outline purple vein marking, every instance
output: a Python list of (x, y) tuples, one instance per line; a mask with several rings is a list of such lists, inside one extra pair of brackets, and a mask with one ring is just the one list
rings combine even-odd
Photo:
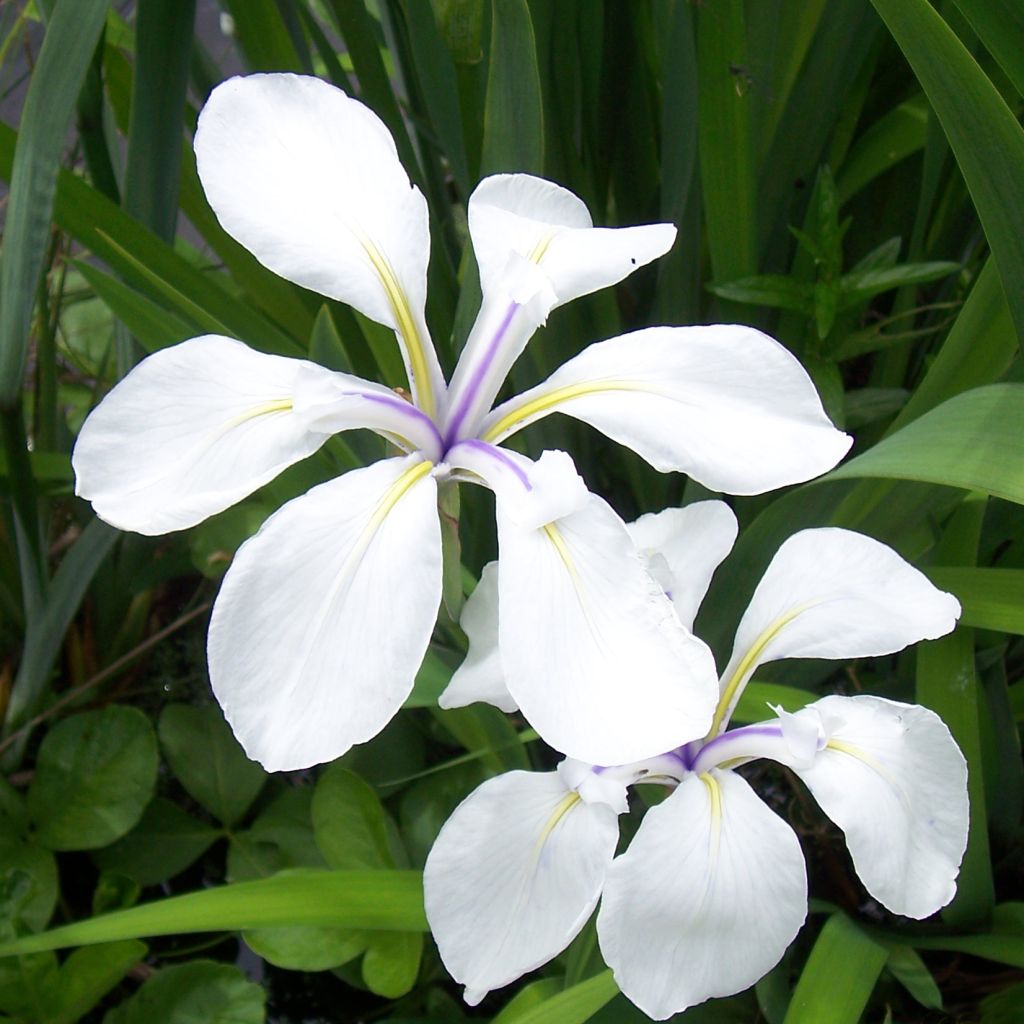
[[(785, 738), (781, 725), (752, 725), (728, 731), (706, 743), (692, 760), (692, 771), (699, 773), (735, 757), (760, 756), (764, 755), (752, 755), (749, 749), (744, 750), (744, 740), (753, 737), (767, 737), (783, 742)], [(730, 751), (733, 747), (737, 748), (734, 753)]]
[(444, 451), (444, 445), (440, 434), (432, 419), (419, 409), (398, 396), (392, 397), (387, 395), (368, 393), (361, 393), (361, 397), (368, 401), (377, 403), (388, 407), (400, 413), (407, 418), (415, 420), (422, 428), (426, 430), (436, 442), (438, 448), (437, 457)]
[(520, 305), (514, 302), (509, 307), (501, 323), (493, 336), (483, 357), (475, 369), (467, 385), (459, 396), (459, 403), (447, 423), (445, 442), (448, 446), (458, 436), (458, 432), (479, 392), (480, 388), (516, 312)]
[(495, 460), (508, 469), (518, 478), (520, 482), (528, 491), (532, 491), (532, 485), (526, 472), (502, 449), (478, 439), (465, 439), (454, 444), (448, 450), (448, 454), (461, 446), (465, 446)]

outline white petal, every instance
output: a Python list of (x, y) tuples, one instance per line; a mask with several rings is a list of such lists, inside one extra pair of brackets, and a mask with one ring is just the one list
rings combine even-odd
[(923, 639), (934, 639), (953, 630), (961, 609), (955, 597), (940, 590), (887, 545), (861, 534), (833, 527), (801, 531), (787, 540), (773, 558), (739, 625), (730, 662), (722, 676), (723, 691), (730, 690), (730, 707), (734, 705), (743, 686), (760, 664), (789, 657), (843, 659), (891, 654)]
[(716, 691), (713, 660), (706, 646), (681, 626), (668, 598), (647, 572), (620, 519), (602, 499), (592, 495), (583, 508), (539, 529), (524, 528), (505, 513), (500, 492), (497, 503), (500, 565), (499, 584), (499, 645), (508, 688), (530, 723), (551, 746), (569, 756), (596, 765), (619, 765), (662, 753), (703, 734), (709, 724)]
[(451, 398), (445, 432), (450, 441), (475, 435), (508, 373), (537, 327), (544, 323), (552, 309), (571, 300), (619, 282), (637, 269), (667, 252), (675, 238), (675, 227), (666, 224), (610, 229), (593, 227), (584, 203), (570, 192), (548, 181), (523, 174), (489, 176), (475, 189), (468, 206), (469, 227), (480, 272), (483, 302), (452, 379)]
[(431, 635), (441, 594), (441, 546), (435, 487), (429, 464), (412, 455), (353, 471), (317, 487), (282, 507), (238, 552), (224, 580), (213, 611), (208, 640), (209, 669), (214, 692), (246, 753), (272, 771), (300, 768), (335, 759), (354, 744), (368, 740), (384, 727), (408, 695)]
[(635, 545), (648, 562), (648, 568), (669, 595), (683, 625), (690, 629), (716, 569), (732, 549), (738, 530), (737, 520), (731, 509), (722, 501), (703, 501), (681, 508), (672, 508), (644, 515), (627, 526)]
[(811, 380), (796, 359), (783, 346), (753, 328), (729, 325), (698, 327), (657, 327), (595, 343), (558, 369), (547, 381), (498, 407), (484, 419), (479, 436), (496, 443), (534, 420), (556, 410), (581, 419), (638, 453), (660, 471), (683, 471), (710, 488), (733, 494), (754, 494), (810, 479), (833, 467), (847, 451), (853, 439), (835, 429), (825, 414)]
[(915, 918), (927, 917), (949, 902), (955, 894), (955, 881), (967, 842), (969, 820), (966, 763), (947, 727), (936, 714), (924, 707), (864, 695), (852, 697), (829, 696), (796, 713), (795, 717), (820, 718), (827, 745), (808, 768), (796, 769), (826, 814), (843, 830), (857, 872), (870, 893), (892, 912)]
[(615, 860), (609, 870), (597, 924), (601, 950), (623, 993), (649, 1016), (661, 1020), (709, 998), (730, 995), (751, 986), (780, 960), (806, 916), (806, 878), (802, 854), (795, 833), (756, 796), (747, 783), (735, 773), (716, 770), (704, 775), (688, 777), (668, 799), (648, 811), (627, 852)]
[(484, 294), (500, 289), (509, 291), (504, 282), (511, 253), (537, 264), (550, 283), (555, 306), (621, 281), (635, 270), (666, 253), (674, 242), (676, 231), (670, 223), (616, 229), (594, 228), (585, 204), (567, 190), (551, 182), (525, 174), (503, 174), (484, 179), (471, 196), (468, 211), (470, 230)]
[(506, 712), (514, 712), (518, 708), (505, 683), (498, 647), (498, 563), (494, 561), (484, 565), (478, 584), (466, 602), (459, 622), (469, 641), (469, 649), (465, 659), (456, 671), (438, 701), (441, 708), (462, 707), (478, 701), (487, 702)]
[(265, 266), (291, 281), (356, 307), (361, 313), (398, 331), (414, 392), (425, 411), (432, 415), (444, 385), (424, 321), (429, 238), (427, 203), (400, 164), (392, 137), (381, 120), (368, 108), (322, 80), (284, 73), (231, 78), (214, 89), (201, 113), (195, 139), (197, 165), (206, 195), (224, 229), (254, 254)]
[(438, 836), (424, 868), (424, 892), (427, 917), (444, 964), (455, 979), (466, 986), (465, 1000), (474, 1005), (490, 990), (507, 984), (560, 953), (582, 928), (597, 902), (606, 870), (613, 856), (618, 833), (616, 814), (607, 805), (586, 803), (565, 786), (558, 774), (515, 771), (487, 781), (459, 805)]
[[(72, 458), (76, 479), (76, 493), (91, 501), (99, 517), (120, 528), (153, 535), (185, 528), (229, 507), (273, 478), (285, 468), (315, 452), (336, 429), (373, 425), (382, 415), (366, 398), (388, 389), (301, 360), (263, 354), (229, 338), (209, 334), (157, 352), (142, 361), (104, 399), (83, 424)], [(334, 422), (328, 427), (320, 420), (329, 414)]]
[(581, 508), (589, 501), (590, 495), (570, 456), (560, 450), (547, 450), (535, 461), (515, 452), (474, 439), (467, 439), (451, 447), (446, 454), (446, 461), (452, 469), (470, 472), (473, 482), (481, 482), (493, 490), (506, 515), (518, 525), (525, 528), (538, 528)]

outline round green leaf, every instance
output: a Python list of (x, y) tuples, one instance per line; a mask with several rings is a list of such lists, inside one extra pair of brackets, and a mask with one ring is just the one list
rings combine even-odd
[(229, 826), (240, 820), (257, 796), (267, 777), (260, 766), (246, 757), (218, 708), (212, 704), (199, 708), (184, 704), (169, 704), (161, 714), (158, 727), (159, 737), (168, 763), (188, 793), (220, 821)]
[(209, 961), (198, 960), (163, 969), (147, 981), (137, 993), (107, 1016), (104, 1024), (262, 1024), (265, 1020), (265, 995), (261, 987), (249, 981), (233, 966)]
[(0, 835), (0, 930), (16, 931), (15, 925), (20, 922), (31, 931), (39, 931), (47, 924), (55, 906), (58, 893), (58, 882), (56, 865), (53, 855), (47, 850), (11, 835)]
[(355, 930), (312, 926), (292, 926), (245, 931), (242, 936), (253, 951), (275, 966), (290, 970), (319, 971), (334, 969), (354, 959), (366, 949), (369, 937), (367, 933)]
[(48, 733), (40, 748), (36, 771), (27, 797), (37, 841), (52, 850), (84, 850), (104, 846), (121, 837), (137, 823), (153, 794), (158, 764), (156, 737), (145, 715), (136, 709), (123, 706), (110, 706), (102, 709), (80, 713), (63, 720)]

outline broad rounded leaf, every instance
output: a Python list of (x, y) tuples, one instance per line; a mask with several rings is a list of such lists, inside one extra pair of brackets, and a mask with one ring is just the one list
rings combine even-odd
[(793, 831), (758, 798), (744, 779), (732, 772), (716, 770), (688, 777), (666, 801), (648, 810), (627, 852), (616, 859), (609, 870), (597, 924), (601, 950), (622, 991), (649, 1016), (661, 1020), (712, 997), (727, 996), (751, 986), (779, 961), (806, 917), (806, 877), (802, 851)]
[(226, 575), (212, 615), (208, 643), (211, 683), (227, 719), (246, 752), (270, 771), (300, 768), (335, 759), (355, 744), (369, 740), (385, 726), (408, 696), (429, 641), (441, 596), (441, 541), (431, 464), (412, 456), (382, 461), (316, 487), (285, 505), (240, 549)]
[(0, 834), (0, 930), (20, 922), (31, 931), (38, 931), (45, 927), (53, 912), (57, 899), (59, 886), (56, 861), (51, 852), (30, 841), (9, 834)]
[(315, 841), (329, 867), (337, 869), (385, 868), (396, 866), (389, 847), (385, 813), (378, 796), (371, 786), (356, 773), (334, 764), (318, 780), (314, 793), (311, 810)]
[(211, 961), (195, 960), (187, 963), (163, 968), (154, 975), (128, 1000), (107, 1016), (105, 1024), (265, 1024), (265, 994), (262, 987), (246, 979), (236, 966)]
[(158, 764), (157, 739), (145, 715), (133, 707), (113, 705), (97, 710), (82, 712), (66, 718), (49, 731), (43, 741), (27, 799), (37, 841), (53, 850), (85, 850), (107, 845), (128, 832), (139, 821), (154, 792)]
[(231, 826), (240, 820), (255, 799), (266, 780), (266, 775), (260, 766), (246, 757), (218, 708), (212, 705), (200, 707), (177, 703), (167, 705), (159, 716), (158, 733), (165, 756), (175, 775), (190, 795), (223, 824)]
[(442, 958), (451, 975), (466, 987), (465, 1000), (474, 1006), (490, 991), (547, 962), (564, 949), (584, 925), (598, 900), (605, 872), (612, 858), (618, 833), (616, 814), (604, 804), (586, 804), (556, 774), (514, 771), (487, 781), (462, 802), (440, 832), (424, 868), (424, 896), (428, 920)]

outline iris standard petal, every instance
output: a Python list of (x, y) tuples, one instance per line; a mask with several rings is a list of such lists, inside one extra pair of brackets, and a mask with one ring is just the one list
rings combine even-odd
[(397, 331), (416, 401), (431, 416), (437, 411), (445, 386), (424, 322), (429, 236), (427, 203), (399, 163), (395, 145), (385, 125), (370, 109), (321, 79), (287, 74), (262, 74), (229, 79), (213, 91), (200, 115), (195, 141), (198, 172), (208, 199), (223, 227), (270, 269), (293, 282), (349, 304), (367, 316)]
[(638, 268), (667, 252), (675, 239), (675, 227), (665, 224), (609, 229), (594, 229), (585, 206), (575, 195), (549, 181), (523, 174), (489, 176), (477, 188), (469, 200), (469, 227), (480, 272), (483, 302), (453, 376), (445, 434), (449, 441), (474, 436), (508, 373), (537, 327), (544, 323), (552, 308), (620, 281)]
[(618, 835), (617, 816), (611, 808), (601, 803), (587, 803), (565, 785), (558, 773), (530, 773), (516, 770), (485, 782), (458, 806), (439, 834), (424, 868), (424, 892), (427, 917), (444, 964), (456, 980), (466, 986), (465, 1000), (474, 1006), (491, 990), (507, 984), (560, 953), (582, 928), (597, 902), (606, 870), (612, 859)]
[(689, 775), (666, 801), (648, 810), (627, 852), (615, 860), (608, 872), (597, 924), (601, 951), (623, 993), (650, 1017), (661, 1020), (709, 998), (730, 995), (751, 986), (776, 964), (798, 932), (806, 916), (806, 874), (800, 846), (792, 829), (766, 806), (738, 774), (717, 769), (701, 775)]
[(487, 702), (506, 712), (514, 712), (519, 709), (507, 688), (499, 654), (498, 637), (498, 562), (492, 561), (484, 566), (478, 583), (467, 600), (459, 622), (469, 641), (469, 651), (438, 700), (439, 706), (446, 709), (465, 706), (478, 701)]
[(746, 682), (760, 664), (789, 657), (843, 659), (891, 654), (923, 639), (934, 639), (953, 630), (961, 609), (955, 597), (940, 590), (887, 545), (859, 533), (837, 528), (803, 530), (789, 538), (778, 551), (757, 587), (738, 628), (730, 662), (722, 676), (723, 714), (716, 715), (716, 725), (724, 724)]
[(641, 455), (658, 470), (685, 472), (709, 488), (733, 494), (754, 494), (810, 479), (833, 467), (847, 451), (853, 439), (833, 427), (805, 370), (783, 346), (755, 329), (731, 324), (699, 327), (654, 327), (593, 344), (558, 369), (547, 381), (497, 407), (483, 421), (479, 435), (494, 444), (550, 412), (561, 412), (585, 421)]
[(414, 455), (352, 471), (313, 489), (281, 508), (238, 552), (225, 577), (213, 611), (208, 640), (210, 676), (214, 692), (246, 753), (272, 771), (300, 768), (335, 759), (355, 744), (369, 740), (385, 726), (409, 693), (431, 635), (441, 595), (441, 541), (431, 464)]
[[(266, 483), (288, 466), (315, 452), (331, 435), (317, 419), (329, 409), (336, 419), (333, 429), (364, 424), (340, 392), (371, 393), (377, 386), (301, 360), (260, 353), (235, 340), (208, 334), (159, 351), (145, 359), (117, 384), (85, 421), (72, 456), (77, 493), (90, 501), (101, 518), (119, 528), (152, 535), (187, 528), (228, 507)], [(300, 397), (308, 390), (330, 390), (333, 401), (312, 406)]]
[(737, 520), (731, 509), (723, 501), (702, 501), (680, 508), (669, 508), (657, 513), (646, 514), (627, 526), (633, 542), (647, 561), (648, 569), (670, 597), (682, 624), (690, 629), (716, 569), (733, 547), (738, 531)]
[(594, 228), (585, 204), (569, 191), (549, 181), (525, 174), (501, 174), (486, 178), (475, 188), (468, 205), (469, 226), (484, 294), (503, 289), (510, 255), (515, 253), (538, 266), (551, 283), (553, 307), (619, 282), (638, 268), (665, 254), (674, 242), (676, 230), (670, 223), (621, 228)]
[(833, 694), (794, 714), (794, 718), (819, 718), (824, 745), (809, 767), (795, 769), (826, 814), (843, 830), (857, 872), (870, 893), (891, 912), (924, 919), (948, 903), (955, 894), (955, 881), (967, 842), (969, 818), (966, 762), (947, 727), (935, 713), (925, 708), (867, 695), (844, 697)]
[(705, 645), (681, 626), (668, 598), (648, 573), (621, 520), (601, 498), (591, 495), (581, 509), (538, 528), (527, 528), (505, 511), (500, 492), (497, 501), (499, 552), (499, 646), (508, 689), (531, 724), (550, 745), (569, 756), (596, 765), (624, 764), (662, 753), (703, 734), (709, 724), (717, 688), (713, 658)]

